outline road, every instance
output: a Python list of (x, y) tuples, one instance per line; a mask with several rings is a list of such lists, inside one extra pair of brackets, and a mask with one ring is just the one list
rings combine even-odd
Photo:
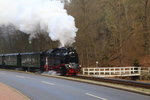
[(21, 73), (5, 71), (0, 71), (0, 82), (8, 85), (18, 90), (28, 97), (32, 100), (150, 100), (150, 96), (148, 96), (140, 94), (130, 92), (116, 89), (111, 88), (102, 86), (100, 86), (89, 84), (77, 82), (61, 79), (36, 75), (30, 74)]

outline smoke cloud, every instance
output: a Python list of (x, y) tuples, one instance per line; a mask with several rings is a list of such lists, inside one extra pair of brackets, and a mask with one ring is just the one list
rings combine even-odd
[[(61, 46), (72, 45), (75, 41), (75, 40), (77, 29), (75, 26), (75, 20), (72, 16), (67, 14), (67, 12), (64, 8), (64, 4), (62, 1), (64, 0), (0, 0), (0, 26), (5, 25), (5, 26), (14, 25), (16, 29), (24, 32), (28, 34), (30, 34), (31, 37), (34, 37), (38, 29), (39, 30), (46, 32), (48, 32), (50, 37), (53, 41), (60, 41)], [(71, 0), (67, 0), (69, 1)]]

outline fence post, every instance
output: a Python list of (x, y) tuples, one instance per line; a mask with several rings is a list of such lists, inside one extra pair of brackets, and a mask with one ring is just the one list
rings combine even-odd
[(84, 69), (86, 68), (83, 68), (83, 76), (84, 74)]
[(94, 73), (93, 72), (94, 76), (96, 71), (95, 70), (97, 68), (94, 68)]
[(125, 76), (126, 72), (125, 67), (124, 69), (124, 73), (123, 73)]
[(141, 67), (138, 67), (138, 72), (140, 76), (141, 74)]
[(121, 76), (121, 72), (122, 68), (119, 68), (119, 73)]
[(130, 66), (129, 71), (129, 75), (131, 75), (132, 68)]
[(100, 72), (101, 69), (99, 67), (99, 77), (101, 74), (101, 70)]
[(90, 74), (89, 69), (89, 67), (88, 69), (87, 67), (88, 75), (90, 75), (89, 72)]

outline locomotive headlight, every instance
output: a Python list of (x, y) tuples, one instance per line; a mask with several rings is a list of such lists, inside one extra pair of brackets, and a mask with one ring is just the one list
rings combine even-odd
[(81, 65), (78, 66), (81, 68)]
[(71, 68), (71, 65), (68, 66)]
[(71, 65), (68, 64), (64, 65), (68, 68), (71, 68)]

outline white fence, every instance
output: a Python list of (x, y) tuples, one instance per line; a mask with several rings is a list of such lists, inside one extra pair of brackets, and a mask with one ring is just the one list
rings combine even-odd
[(141, 72), (144, 73), (150, 73), (150, 67), (141, 67)]
[(103, 67), (99, 68), (83, 68), (83, 75), (88, 75), (100, 77), (108, 77), (123, 76), (140, 76), (141, 72), (141, 67)]

